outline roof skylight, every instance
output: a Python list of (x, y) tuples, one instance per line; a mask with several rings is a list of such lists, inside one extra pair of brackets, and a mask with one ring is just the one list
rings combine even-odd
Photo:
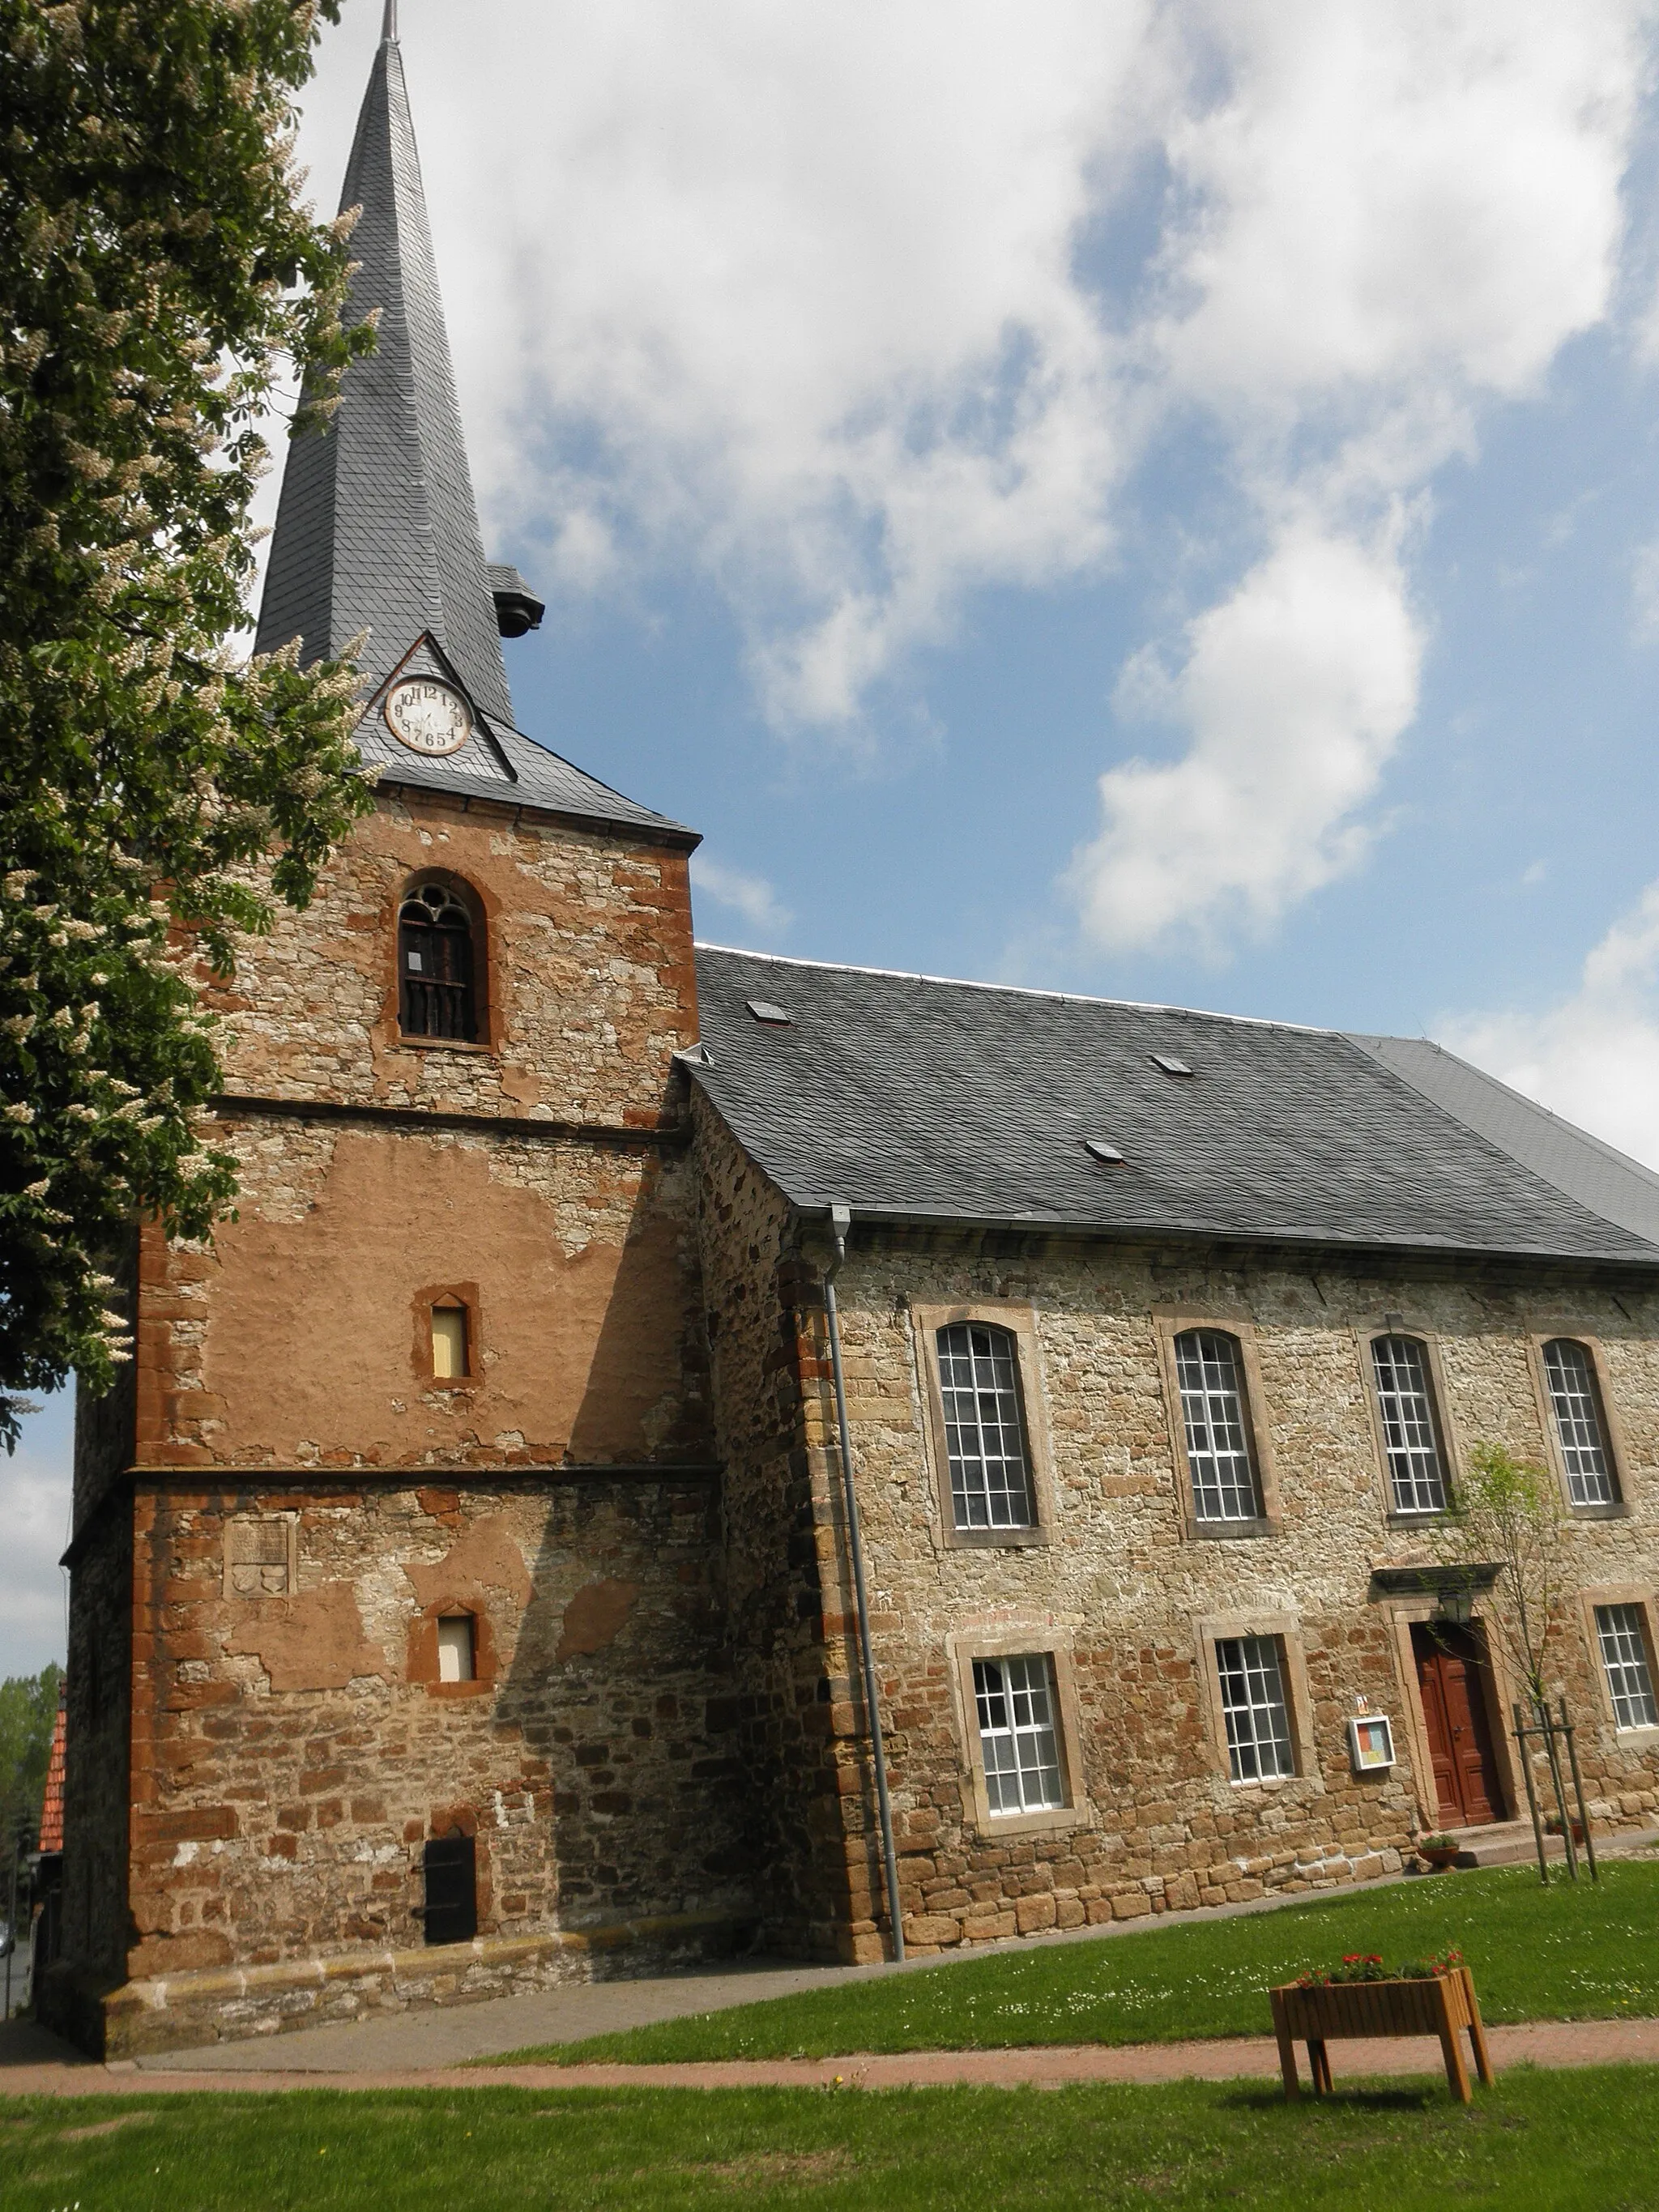
[(748, 999), (745, 1003), (752, 1017), (763, 1024), (774, 1026), (793, 1026), (793, 1018), (788, 1011), (775, 1003), (758, 999)]
[(1121, 1150), (1104, 1140), (1088, 1139), (1084, 1140), (1085, 1149), (1096, 1160), (1110, 1164), (1123, 1164), (1125, 1157)]
[(1191, 1078), (1194, 1073), (1193, 1066), (1176, 1055), (1153, 1052), (1150, 1056), (1152, 1062), (1167, 1074), (1177, 1078)]

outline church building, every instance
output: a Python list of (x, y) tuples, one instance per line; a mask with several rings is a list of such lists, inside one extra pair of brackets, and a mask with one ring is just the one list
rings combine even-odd
[(76, 1445), (60, 1951), (40, 1993), (43, 2017), (115, 2057), (738, 1952), (863, 1962), (1396, 1873), (1424, 1830), (1501, 1831), (1527, 1813), (1489, 1572), (1453, 1620), (1434, 1541), (1475, 1446), (1501, 1443), (1559, 1482), (1573, 1595), (1556, 1659), (1597, 1822), (1639, 1826), (1659, 1808), (1659, 1179), (1428, 1043), (750, 954), (694, 943), (687, 830), (562, 758), (517, 726), (502, 646), (541, 620), (535, 592), (481, 542), (397, 36), (389, 25), (365, 95), (343, 199), (362, 208), (349, 313), (382, 317), (329, 430), (289, 452), (258, 643), (331, 654), (368, 630), (359, 746), (380, 782), (311, 907), (243, 948), (234, 981), (202, 977), (227, 1071), (214, 1133), (240, 1160), (240, 1213), (204, 1246), (136, 1231), (128, 1284), (137, 1352), (125, 1384), (82, 1408)]

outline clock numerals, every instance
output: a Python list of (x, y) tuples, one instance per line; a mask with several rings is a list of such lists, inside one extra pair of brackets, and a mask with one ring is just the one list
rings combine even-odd
[(459, 750), (472, 732), (472, 719), (465, 701), (451, 685), (432, 678), (409, 678), (393, 686), (386, 696), (383, 710), (387, 725), (399, 741), (410, 750), (425, 757), (441, 757)]

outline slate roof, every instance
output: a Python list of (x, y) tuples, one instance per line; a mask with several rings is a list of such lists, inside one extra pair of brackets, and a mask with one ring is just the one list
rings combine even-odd
[[(489, 568), (483, 556), (401, 55), (392, 9), (359, 116), (341, 204), (362, 209), (349, 251), (360, 265), (350, 284), (345, 320), (381, 309), (376, 352), (347, 369), (337, 410), (325, 431), (293, 441), (288, 457), (255, 643), (264, 653), (301, 637), (303, 661), (337, 653), (364, 629), (371, 634), (362, 660), (368, 706), (358, 734), (362, 750), (381, 763), (384, 779), (461, 798), (490, 797), (693, 843), (694, 833), (615, 792), (515, 729)], [(422, 759), (390, 737), (378, 710), (386, 680), (424, 652), (466, 693), (482, 727), (460, 751), (446, 760)]]
[[(701, 1039), (707, 1058), (686, 1064), (750, 1155), (803, 1210), (846, 1201), (857, 1217), (1518, 1256), (1659, 1267), (1659, 1239), (1593, 1208), (1401, 1077), (1369, 1040), (1269, 1022), (775, 958), (703, 945), (697, 952)], [(1102, 1164), (1084, 1149), (1091, 1138), (1120, 1149), (1122, 1164)], [(785, 1009), (787, 1027), (756, 1019), (750, 999)], [(1161, 1072), (1154, 1053), (1187, 1061), (1189, 1079)]]
[(1659, 1175), (1428, 1040), (1357, 1036), (1352, 1040), (1419, 1091), (1593, 1212), (1659, 1243)]

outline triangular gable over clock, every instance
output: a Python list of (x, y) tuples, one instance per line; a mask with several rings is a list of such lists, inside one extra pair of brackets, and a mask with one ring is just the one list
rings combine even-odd
[(428, 771), (435, 771), (434, 786), (443, 789), (457, 775), (470, 781), (495, 781), (510, 792), (520, 781), (455, 664), (430, 635), (424, 633), (368, 700), (354, 736), (363, 759), (379, 765), (382, 781), (426, 782)]

